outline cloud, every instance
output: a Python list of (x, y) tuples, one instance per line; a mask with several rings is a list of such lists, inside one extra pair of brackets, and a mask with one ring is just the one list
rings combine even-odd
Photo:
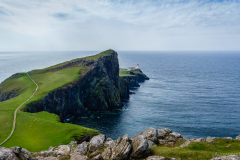
[[(137, 0), (73, 0), (69, 1), (59, 0), (48, 0), (38, 1), (26, 0), (20, 3), (16, 0), (9, 1), (7, 0), (1, 0), (0, 5), (0, 33), (6, 30), (11, 34), (16, 35), (17, 39), (22, 39), (19, 37), (25, 37), (24, 44), (41, 43), (41, 45), (35, 44), (37, 49), (41, 49), (45, 46), (53, 50), (59, 49), (62, 50), (67, 49), (80, 50), (82, 49), (89, 50), (103, 49), (100, 47), (110, 45), (124, 50), (129, 49), (152, 49), (156, 50), (163, 49), (187, 49), (191, 47), (193, 49), (216, 49), (220, 48), (233, 49), (240, 49), (233, 41), (240, 40), (240, 2), (237, 0)], [(234, 43), (226, 43), (225, 37)], [(213, 43), (212, 47), (204, 42)], [(1, 46), (0, 50), (9, 49)], [(3, 43), (5, 37), (1, 37)], [(4, 46), (11, 46), (7, 44)], [(198, 42), (205, 41), (201, 43)]]

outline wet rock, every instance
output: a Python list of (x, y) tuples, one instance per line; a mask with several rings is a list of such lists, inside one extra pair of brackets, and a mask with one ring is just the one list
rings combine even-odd
[(31, 155), (31, 153), (27, 150), (23, 148), (19, 147), (11, 147), (10, 149), (14, 154), (15, 152), (16, 156), (23, 160), (27, 160), (30, 159)]
[(232, 155), (228, 155), (230, 156), (218, 156), (211, 159), (212, 160), (240, 160), (240, 156)]
[(190, 145), (191, 144), (191, 140), (190, 142), (189, 140), (185, 142), (181, 145), (179, 146), (182, 148)]
[(87, 153), (88, 149), (89, 142), (83, 141), (85, 142), (83, 142), (80, 144), (75, 148), (70, 152), (80, 155), (83, 155)]
[(58, 155), (66, 155), (70, 153), (70, 147), (67, 145), (61, 145), (54, 149), (54, 150), (57, 154)]
[(143, 135), (139, 135), (137, 136), (132, 138), (131, 140), (132, 140), (131, 144), (133, 149), (132, 148), (132, 152), (130, 156), (132, 158), (141, 158), (145, 156), (147, 154), (151, 152), (152, 152), (151, 146), (149, 146), (147, 138), (146, 140)]
[(179, 159), (173, 158), (167, 158), (160, 156), (151, 156), (145, 159), (146, 160), (177, 160)]
[(103, 145), (106, 138), (106, 136), (102, 134), (95, 136), (91, 139), (89, 143), (88, 150), (89, 152), (93, 152), (97, 150), (98, 149), (100, 149)]
[(89, 160), (89, 158), (87, 156), (75, 154), (76, 153), (71, 153), (70, 156), (70, 160)]
[(2, 147), (0, 147), (0, 160), (18, 160), (18, 159), (14, 153), (9, 149)]
[(164, 137), (169, 135), (171, 132), (172, 134), (172, 130), (171, 130), (167, 128), (162, 128), (164, 129), (158, 129), (157, 132), (157, 138), (160, 139), (164, 139)]
[(109, 159), (112, 160), (119, 160), (124, 159), (122, 160), (128, 159), (129, 154), (132, 147), (131, 146), (131, 145), (128, 135), (126, 135), (124, 136), (122, 137), (124, 138), (120, 138), (112, 142), (108, 148), (106, 148), (102, 154), (102, 158), (105, 160)]

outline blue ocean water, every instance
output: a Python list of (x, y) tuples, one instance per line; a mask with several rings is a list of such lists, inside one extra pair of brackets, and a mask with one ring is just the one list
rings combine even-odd
[[(125, 105), (123, 110), (105, 113), (97, 113), (88, 118), (80, 118), (76, 123), (80, 125), (96, 129), (114, 139), (127, 134), (131, 137), (150, 127), (159, 128), (169, 128), (179, 133), (188, 138), (205, 138), (209, 136), (224, 137), (229, 136), (234, 138), (240, 134), (240, 129), (239, 125), (240, 119), (240, 52), (215, 52), (203, 51), (199, 52), (195, 51), (179, 52), (154, 52), (118, 51), (119, 57), (120, 67), (123, 68), (140, 64), (140, 68), (151, 80), (140, 83), (141, 87), (131, 90), (137, 93), (132, 95), (129, 101), (124, 103)], [(17, 72), (28, 71), (34, 69), (47, 67), (61, 62), (97, 53), (97, 51), (91, 52), (30, 52), (0, 53), (0, 81), (2, 81), (11, 75)]]

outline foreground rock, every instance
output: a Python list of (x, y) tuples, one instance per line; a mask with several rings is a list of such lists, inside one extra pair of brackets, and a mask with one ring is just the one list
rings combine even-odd
[(145, 159), (148, 160), (177, 160), (179, 159), (173, 158), (167, 158), (160, 156), (151, 156)]
[(120, 138), (112, 142), (109, 146), (109, 147), (106, 148), (102, 154), (102, 158), (108, 160), (106, 159), (115, 160), (119, 160), (124, 159), (122, 160), (128, 159), (131, 148), (132, 148), (130, 142), (128, 135), (126, 135), (122, 138)]
[[(160, 129), (156, 130), (155, 128), (148, 128), (148, 129), (140, 133), (136, 136), (130, 139), (127, 134), (121, 137), (116, 140), (112, 140), (111, 138), (106, 138), (106, 136), (102, 134), (93, 137), (88, 139), (89, 143), (85, 141), (80, 144), (74, 141), (67, 145), (60, 145), (55, 147), (51, 147), (47, 150), (39, 152), (32, 153), (23, 148), (19, 147), (13, 147), (9, 149), (0, 146), (0, 160), (125, 160), (134, 159), (157, 160), (178, 160), (175, 158), (171, 158), (159, 156), (150, 156), (152, 153), (152, 146), (156, 146), (156, 142), (159, 145), (174, 147), (186, 147), (193, 143), (197, 143), (205, 141), (213, 144), (216, 137), (207, 137), (207, 139), (200, 138), (196, 139), (189, 139), (182, 137), (182, 135), (167, 128)], [(240, 157), (232, 155), (233, 156), (218, 156), (211, 159), (212, 160), (240, 160)], [(228, 141), (233, 141), (231, 137), (222, 138)]]
[(17, 156), (9, 149), (2, 147), (0, 147), (0, 160), (18, 160)]

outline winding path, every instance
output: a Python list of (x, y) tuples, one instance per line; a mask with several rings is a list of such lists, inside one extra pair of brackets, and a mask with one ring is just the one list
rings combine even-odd
[(27, 72), (26, 72), (29, 78), (34, 82), (37, 87), (35, 91), (30, 98), (29, 98), (24, 102), (15, 110), (13, 124), (12, 130), (9, 136), (1, 143), (0, 142), (0, 147), (2, 145), (11, 137), (15, 130), (16, 118), (17, 112), (19, 108), (32, 98), (37, 91), (38, 90), (38, 86), (36, 82), (31, 78)]

